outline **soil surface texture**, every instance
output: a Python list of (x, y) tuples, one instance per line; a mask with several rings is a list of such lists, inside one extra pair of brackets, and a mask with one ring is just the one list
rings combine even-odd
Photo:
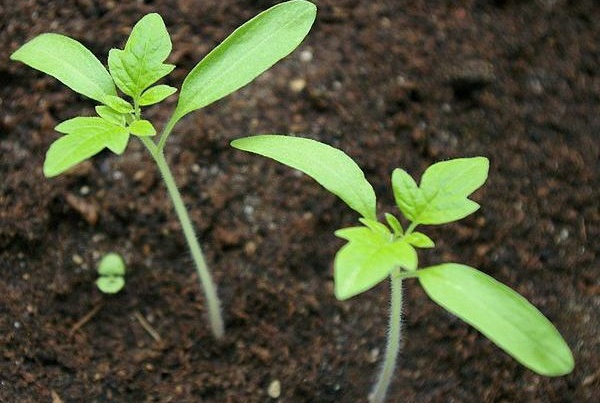
[[(389, 396), (389, 402), (592, 402), (600, 396), (600, 273), (598, 260), (600, 227), (600, 7), (595, 0), (522, 0), (420, 1), (318, 0), (317, 22), (299, 49), (240, 91), (182, 120), (168, 142), (166, 153), (190, 212), (223, 301), (226, 337), (217, 343), (207, 327), (205, 301), (180, 226), (152, 160), (135, 138), (121, 157), (105, 151), (64, 176), (44, 179), (41, 168), (48, 145), (58, 137), (54, 125), (77, 115), (93, 115), (94, 104), (53, 79), (9, 59), (9, 55), (30, 38), (45, 32), (58, 32), (80, 40), (105, 62), (109, 48), (122, 47), (133, 24), (147, 12), (160, 12), (172, 37), (174, 73), (163, 82), (178, 87), (197, 62), (239, 25), (277, 2), (261, 0), (157, 0), (153, 1), (45, 0), (1, 1), (0, 12), (0, 402), (364, 402), (378, 370), (385, 344), (389, 294), (387, 282), (349, 301), (337, 302), (333, 295), (332, 262), (341, 242), (332, 232), (357, 223), (357, 214), (306, 176), (266, 159), (231, 149), (230, 140), (258, 133), (296, 134), (320, 140), (343, 149), (361, 165), (377, 193), (379, 212), (396, 212), (389, 179), (393, 168), (402, 167), (417, 177), (433, 162), (461, 156), (487, 156), (491, 163), (489, 182), (473, 196), (483, 207), (467, 219), (449, 225), (421, 228), (437, 242), (436, 249), (420, 253), (421, 265), (452, 261), (471, 265), (509, 285), (535, 304), (558, 328), (575, 353), (576, 368), (569, 376), (548, 379), (530, 372), (493, 345), (478, 332), (430, 301), (415, 280), (406, 281), (403, 314), (403, 346)], [(99, 257), (111, 250), (123, 254), (128, 266), (125, 290), (113, 296), (103, 295), (94, 284)], [(162, 105), (148, 109), (145, 115), (161, 128), (175, 105), (175, 95)]]

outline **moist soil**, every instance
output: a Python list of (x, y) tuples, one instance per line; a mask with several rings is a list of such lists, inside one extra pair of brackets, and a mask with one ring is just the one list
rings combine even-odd
[[(467, 219), (450, 225), (422, 228), (438, 243), (435, 250), (421, 252), (421, 265), (452, 261), (477, 267), (525, 295), (556, 325), (574, 351), (576, 369), (566, 377), (544, 378), (524, 368), (474, 330), (430, 301), (415, 280), (406, 281), (403, 315), (403, 347), (389, 396), (389, 402), (593, 402), (600, 394), (600, 274), (598, 269), (600, 138), (600, 9), (594, 0), (482, 1), (318, 1), (318, 20), (301, 47), (246, 88), (182, 120), (169, 140), (167, 155), (190, 212), (223, 301), (226, 337), (215, 342), (206, 323), (206, 305), (179, 225), (155, 166), (139, 142), (132, 141), (123, 157), (104, 152), (65, 175), (49, 180), (43, 177), (41, 167), (57, 123), (77, 115), (93, 115), (93, 104), (49, 77), (9, 60), (9, 54), (34, 35), (51, 31), (77, 38), (104, 61), (110, 48), (122, 46), (132, 25), (147, 12), (161, 12), (175, 44), (169, 61), (178, 67), (165, 83), (179, 87), (188, 71), (236, 27), (275, 1), (165, 1), (28, 0), (1, 2), (0, 20), (0, 402), (274, 402), (278, 382), (281, 402), (365, 402), (381, 360), (385, 342), (389, 293), (386, 283), (348, 301), (337, 302), (332, 293), (332, 261), (342, 243), (332, 232), (357, 223), (356, 214), (308, 178), (271, 161), (232, 149), (228, 142), (248, 134), (289, 133), (318, 139), (343, 149), (360, 164), (377, 192), (379, 211), (395, 212), (389, 176), (399, 166), (418, 177), (429, 164), (452, 157), (483, 155), (492, 161), (488, 183), (473, 196), (483, 207)], [(98, 259), (111, 250), (122, 254), (128, 263), (125, 289), (117, 295), (102, 295), (94, 284)], [(175, 97), (145, 114), (160, 127), (175, 105)]]

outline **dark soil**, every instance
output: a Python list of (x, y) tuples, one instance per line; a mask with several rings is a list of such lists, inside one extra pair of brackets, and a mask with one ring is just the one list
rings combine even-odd
[[(491, 158), (490, 181), (475, 195), (483, 209), (459, 223), (425, 229), (437, 242), (437, 249), (421, 255), (422, 264), (454, 260), (477, 267), (524, 294), (555, 324), (573, 349), (577, 366), (570, 376), (544, 379), (525, 369), (475, 331), (431, 302), (414, 281), (406, 281), (404, 343), (389, 402), (592, 402), (600, 396), (600, 276), (598, 259), (600, 228), (600, 8), (594, 0), (365, 1), (317, 1), (320, 15), (303, 46), (245, 89), (181, 121), (166, 150), (193, 217), (222, 298), (227, 331), (224, 341), (215, 343), (205, 322), (205, 304), (180, 228), (153, 163), (135, 140), (121, 159), (106, 151), (69, 174), (47, 181), (41, 171), (44, 154), (57, 135), (52, 128), (59, 122), (79, 114), (92, 115), (94, 106), (53, 79), (9, 60), (9, 54), (38, 33), (55, 31), (77, 38), (104, 60), (110, 47), (121, 47), (132, 25), (146, 12), (161, 12), (175, 42), (171, 61), (179, 67), (166, 83), (178, 86), (194, 64), (234, 28), (276, 1), (190, 1), (4, 0), (0, 6), (0, 402), (266, 402), (268, 386), (277, 379), (281, 385), (281, 402), (364, 402), (376, 374), (385, 342), (389, 290), (383, 285), (346, 302), (336, 302), (332, 292), (332, 260), (342, 243), (332, 231), (356, 223), (356, 214), (308, 178), (268, 160), (234, 150), (227, 145), (234, 138), (257, 133), (296, 133), (341, 147), (361, 164), (378, 193), (380, 211), (394, 211), (388, 177), (398, 165), (418, 176), (431, 163), (452, 157), (482, 155)], [(95, 288), (95, 267), (102, 253), (118, 251), (128, 260), (127, 287), (115, 296), (104, 296)], [(156, 122), (164, 122), (174, 105), (173, 100), (147, 114)], [(142, 317), (161, 338), (157, 341), (142, 325)], [(95, 308), (98, 312), (79, 328), (73, 327)]]

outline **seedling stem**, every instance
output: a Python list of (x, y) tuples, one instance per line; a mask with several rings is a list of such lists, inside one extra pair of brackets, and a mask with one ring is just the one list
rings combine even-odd
[(164, 156), (164, 152), (160, 149), (148, 137), (139, 137), (146, 146), (156, 163), (163, 179), (177, 215), (180, 222), (198, 274), (201, 286), (206, 296), (209, 313), (209, 319), (213, 335), (218, 339), (222, 337), (224, 333), (224, 327), (220, 307), (220, 302), (216, 292), (216, 287), (207, 266), (200, 246), (190, 218), (170, 169)]

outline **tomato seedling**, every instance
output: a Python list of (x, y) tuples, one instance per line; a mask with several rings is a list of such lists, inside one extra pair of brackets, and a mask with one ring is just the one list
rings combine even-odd
[(54, 77), (71, 89), (99, 103), (95, 109), (98, 116), (72, 118), (57, 125), (55, 129), (63, 135), (51, 145), (46, 155), (43, 170), (46, 177), (54, 177), (107, 148), (116, 154), (123, 154), (132, 134), (144, 144), (154, 160), (162, 176), (180, 222), (197, 270), (207, 301), (212, 332), (217, 339), (223, 335), (224, 329), (219, 300), (189, 216), (164, 155), (165, 145), (175, 125), (187, 114), (204, 107), (226, 96), (247, 84), (297, 47), (308, 33), (316, 17), (316, 5), (304, 0), (293, 0), (273, 6), (242, 25), (207, 55), (192, 69), (183, 82), (176, 107), (157, 141), (152, 140), (156, 133), (153, 123), (143, 118), (141, 108), (158, 103), (176, 93), (176, 88), (156, 82), (170, 73), (176, 67), (165, 62), (171, 52), (171, 40), (161, 16), (155, 13), (144, 16), (133, 28), (123, 49), (111, 49), (108, 56), (108, 69), (81, 43), (69, 37), (54, 33), (45, 33), (32, 39), (12, 54), (11, 59), (21, 62)]
[(392, 176), (392, 186), (397, 206), (408, 223), (406, 231), (394, 215), (385, 212), (385, 223), (377, 221), (375, 192), (359, 167), (346, 153), (327, 145), (310, 139), (277, 135), (259, 135), (236, 140), (231, 143), (233, 147), (268, 157), (307, 174), (361, 215), (359, 220), (362, 225), (338, 230), (334, 234), (348, 242), (336, 254), (334, 262), (334, 295), (341, 301), (369, 290), (388, 277), (391, 281), (391, 303), (388, 338), (385, 356), (378, 379), (370, 396), (372, 402), (383, 402), (394, 371), (400, 346), (402, 291), (402, 280), (416, 277), (429, 297), (445, 309), (471, 325), (523, 365), (541, 375), (558, 376), (572, 372), (574, 360), (569, 347), (549, 320), (523, 297), (508, 287), (476, 269), (457, 263), (446, 263), (423, 268), (418, 267), (417, 248), (434, 248), (434, 242), (424, 233), (416, 231), (417, 226), (444, 224), (464, 218), (477, 210), (480, 206), (468, 197), (487, 181), (489, 162), (485, 157), (463, 158), (436, 163), (430, 166), (423, 174), (419, 184), (403, 169), (394, 169)]
[(119, 292), (125, 285), (125, 272), (126, 266), (121, 256), (116, 253), (107, 253), (101, 260), (98, 266), (98, 274), (99, 276), (96, 282), (97, 287), (104, 293), (109, 294), (114, 294)]

